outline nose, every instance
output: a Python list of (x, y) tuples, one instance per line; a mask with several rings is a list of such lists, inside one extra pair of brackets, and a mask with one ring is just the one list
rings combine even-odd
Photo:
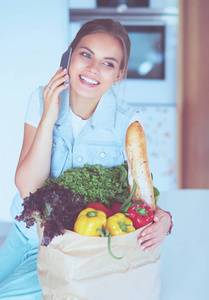
[(92, 59), (92, 61), (91, 59), (88, 67), (90, 72), (94, 74), (98, 74), (100, 70), (99, 62), (97, 62), (97, 61)]

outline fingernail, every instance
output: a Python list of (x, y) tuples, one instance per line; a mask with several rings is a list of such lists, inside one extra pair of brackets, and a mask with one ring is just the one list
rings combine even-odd
[(140, 235), (145, 236), (145, 232), (144, 232)]
[(154, 219), (157, 221), (160, 219), (156, 216)]
[(139, 242), (141, 245), (143, 241), (142, 240), (141, 238), (139, 241)]
[(143, 251), (145, 247), (143, 246), (141, 246), (141, 248)]
[(149, 250), (150, 249), (146, 249), (145, 252), (148, 252)]
[(69, 85), (69, 83), (64, 83), (64, 84), (67, 88)]
[(64, 71), (63, 72), (67, 70), (66, 68), (62, 70)]
[(67, 73), (64, 77), (69, 77)]

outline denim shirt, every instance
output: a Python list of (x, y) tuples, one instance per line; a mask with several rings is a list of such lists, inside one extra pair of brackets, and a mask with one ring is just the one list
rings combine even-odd
[[(81, 167), (85, 164), (91, 165), (98, 164), (108, 167), (112, 167), (122, 164), (124, 161), (124, 152), (126, 131), (130, 120), (137, 111), (137, 109), (127, 105), (120, 105), (117, 100), (112, 91), (107, 92), (101, 99), (96, 108), (94, 113), (85, 126), (74, 140), (73, 135), (72, 121), (69, 112), (69, 94), (67, 90), (64, 90), (60, 97), (60, 101), (61, 105), (58, 118), (54, 126), (51, 160), (51, 177), (56, 178), (64, 171), (71, 167), (77, 168)], [(41, 88), (40, 93), (41, 109), (43, 107), (42, 90)]]
[[(126, 104), (121, 105), (111, 90), (106, 93), (101, 99), (96, 108), (92, 116), (78, 135), (74, 141), (72, 122), (69, 112), (69, 94), (68, 90), (64, 90), (60, 95), (60, 106), (58, 118), (54, 126), (53, 133), (53, 137), (51, 157), (51, 177), (56, 178), (67, 169), (71, 167), (77, 168), (81, 167), (85, 164), (91, 165), (98, 164), (108, 167), (113, 167), (124, 163), (124, 152), (126, 131), (131, 119), (136, 113), (138, 111), (136, 107), (131, 107)], [(22, 212), (22, 200), (18, 191), (11, 208), (11, 215), (14, 217)], [(31, 227), (30, 229), (26, 228), (24, 222), (16, 222), (17, 225), (24, 234), (30, 238), (36, 236), (36, 226)], [(39, 87), (40, 115), (42, 115), (43, 109), (43, 95), (42, 93), (43, 87)]]

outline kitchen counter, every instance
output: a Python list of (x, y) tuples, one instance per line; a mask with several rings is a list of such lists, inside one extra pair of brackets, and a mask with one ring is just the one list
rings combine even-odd
[(199, 300), (209, 300), (208, 278), (209, 280), (209, 263), (208, 259), (209, 241), (208, 219), (209, 205), (209, 190), (187, 190), (177, 190), (166, 192), (162, 192), (158, 203), (163, 209), (171, 212), (174, 218), (174, 224), (172, 234), (166, 237), (161, 247), (162, 253), (161, 283), (162, 285), (161, 300)]

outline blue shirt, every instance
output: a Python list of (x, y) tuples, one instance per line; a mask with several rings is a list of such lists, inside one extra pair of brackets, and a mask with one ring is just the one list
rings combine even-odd
[[(72, 122), (69, 112), (69, 94), (68, 90), (64, 90), (60, 95), (60, 106), (58, 118), (54, 126), (53, 133), (53, 137), (51, 157), (51, 177), (56, 178), (64, 171), (71, 167), (77, 168), (87, 164), (91, 165), (98, 164), (108, 167), (113, 167), (124, 163), (124, 155), (126, 131), (130, 123), (130, 121), (138, 111), (137, 107), (132, 107), (126, 104), (121, 104), (119, 100), (115, 97), (114, 93), (110, 90), (101, 98), (91, 118), (86, 123), (83, 129), (79, 133), (78, 135), (74, 140)], [(18, 190), (11, 207), (11, 214), (13, 218), (21, 213), (22, 209), (22, 199)], [(29, 229), (26, 227), (24, 222), (18, 222), (15, 220), (16, 224), (23, 233), (23, 234), (29, 238), (36, 238), (37, 234), (35, 225)], [(43, 107), (43, 100), (42, 91), (43, 87), (39, 87), (40, 112), (40, 116), (42, 115)]]

